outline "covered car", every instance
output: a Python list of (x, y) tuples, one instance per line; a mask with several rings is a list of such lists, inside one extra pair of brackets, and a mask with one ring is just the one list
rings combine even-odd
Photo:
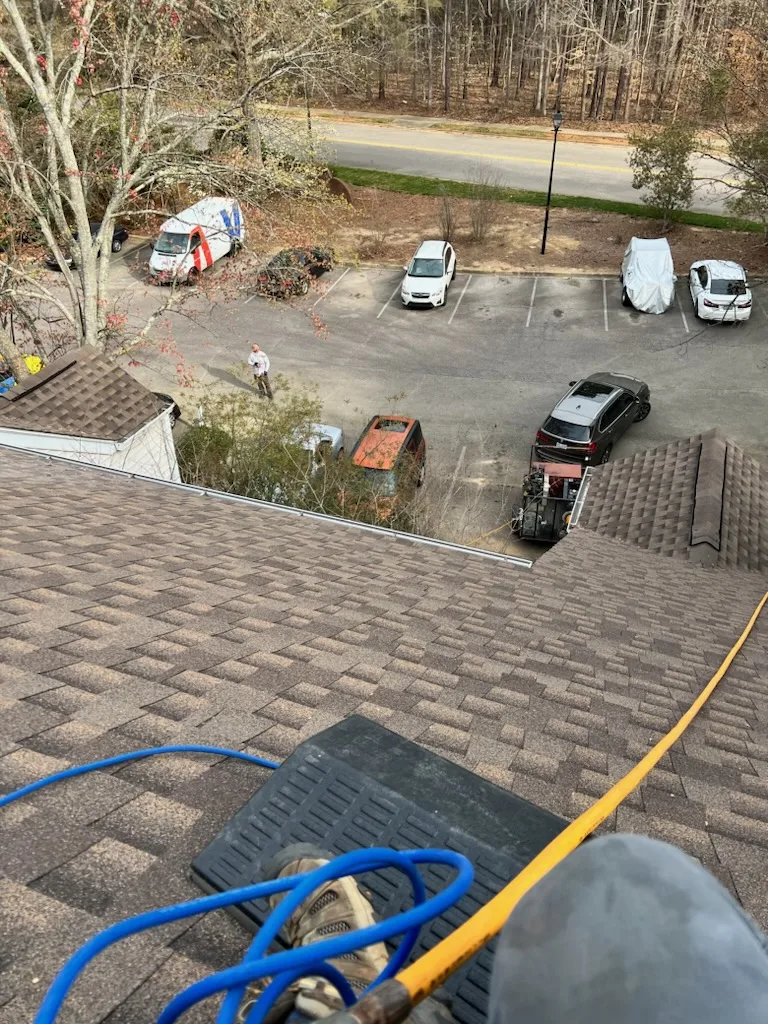
[(670, 247), (666, 238), (646, 239), (632, 237), (624, 255), (621, 270), (622, 293), (621, 298), (623, 306), (631, 306), (640, 311), (657, 314), (665, 312), (672, 304), (674, 300), (676, 279)]

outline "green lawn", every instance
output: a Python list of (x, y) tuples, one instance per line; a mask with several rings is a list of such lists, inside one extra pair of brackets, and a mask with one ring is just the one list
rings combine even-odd
[[(476, 187), (470, 183), (443, 179), (401, 174), (370, 169), (335, 166), (331, 170), (341, 180), (351, 184), (416, 195), (449, 196), (460, 198), (473, 198)], [(641, 204), (587, 197), (552, 194), (552, 207), (617, 213), (635, 217), (660, 219), (661, 215), (656, 211)], [(679, 223), (708, 228), (763, 233), (763, 226), (757, 223), (719, 215), (696, 212), (683, 212), (678, 217)], [(546, 193), (498, 186), (483, 187), (484, 194), (499, 201), (539, 206), (546, 205)]]

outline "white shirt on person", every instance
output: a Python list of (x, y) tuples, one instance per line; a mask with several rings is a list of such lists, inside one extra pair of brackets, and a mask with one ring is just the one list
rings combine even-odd
[(253, 368), (254, 376), (263, 376), (268, 374), (270, 367), (270, 362), (268, 357), (265, 352), (261, 351), (257, 352), (252, 351), (248, 358), (248, 364)]

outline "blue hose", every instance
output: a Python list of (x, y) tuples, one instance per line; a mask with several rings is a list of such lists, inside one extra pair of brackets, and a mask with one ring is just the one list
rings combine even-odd
[[(322, 868), (305, 875), (306, 883), (283, 900), (259, 931), (244, 958), (244, 962), (256, 961), (265, 956), (271, 943), (277, 936), (281, 928), (301, 902), (328, 879), (321, 878)], [(408, 857), (390, 851), (387, 863), (399, 867), (409, 875), (413, 887), (414, 903), (418, 906), (426, 901), (426, 892), (422, 878)], [(376, 985), (396, 973), (408, 958), (418, 937), (419, 928), (415, 927), (408, 932), (395, 954), (376, 980)], [(245, 990), (245, 986), (229, 989), (217, 1018), (217, 1024), (231, 1024)], [(280, 986), (268, 1000), (266, 992), (263, 997), (266, 1001), (263, 1015), (286, 986)], [(327, 866), (338, 864), (338, 858)], [(356, 871), (367, 870), (361, 867), (355, 867)]]
[(8, 805), (16, 800), (31, 794), (54, 783), (120, 764), (160, 754), (194, 752), (211, 754), (240, 759), (270, 769), (279, 768), (279, 763), (244, 752), (231, 750), (214, 746), (187, 744), (179, 744), (153, 748), (149, 748), (123, 754), (100, 761), (70, 768), (46, 777), (10, 793), (0, 797), (0, 808)]
[[(398, 972), (410, 955), (422, 924), (446, 911), (467, 891), (473, 879), (473, 867), (464, 856), (447, 850), (394, 851), (374, 847), (342, 855), (310, 872), (257, 884), (151, 911), (114, 925), (89, 939), (66, 963), (52, 983), (34, 1020), (34, 1024), (54, 1024), (71, 987), (88, 962), (109, 946), (138, 932), (216, 909), (288, 892), (261, 928), (241, 964), (215, 974), (189, 987), (172, 1000), (158, 1018), (157, 1024), (174, 1024), (190, 1007), (212, 995), (227, 991), (216, 1024), (232, 1024), (246, 987), (253, 980), (272, 977), (248, 1016), (248, 1024), (262, 1024), (273, 1003), (290, 984), (305, 976), (325, 977), (337, 990), (346, 1006), (358, 998), (338, 968), (324, 962), (374, 943), (383, 942), (400, 934), (404, 938), (384, 969), (367, 991)], [(414, 907), (387, 920), (356, 931), (340, 934), (310, 945), (267, 956), (267, 950), (288, 918), (318, 887), (334, 879), (394, 866), (407, 873), (413, 888)], [(0, 798), (0, 808), (56, 782), (158, 754), (196, 752), (236, 758), (273, 769), (280, 765), (255, 755), (206, 745), (179, 744), (136, 751), (56, 773)], [(428, 899), (417, 864), (442, 864), (457, 870), (456, 878), (441, 892)]]

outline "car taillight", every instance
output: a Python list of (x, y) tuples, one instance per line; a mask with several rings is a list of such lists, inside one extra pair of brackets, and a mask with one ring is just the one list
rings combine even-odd
[(719, 304), (711, 301), (705, 298), (703, 301), (703, 305), (707, 307), (714, 308), (719, 308)]
[(750, 308), (752, 304), (752, 300), (750, 299), (745, 302), (737, 304), (739, 309), (740, 308), (742, 309), (746, 308)]
[(536, 442), (546, 443), (550, 442), (551, 438), (540, 429), (538, 429), (536, 435)]
[(596, 442), (591, 442), (586, 445), (586, 451), (590, 453), (596, 452), (598, 446)]

